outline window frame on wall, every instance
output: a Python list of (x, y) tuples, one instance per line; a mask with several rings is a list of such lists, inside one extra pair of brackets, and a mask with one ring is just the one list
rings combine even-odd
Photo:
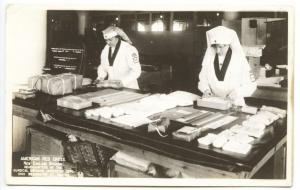
[(137, 22), (137, 31), (140, 32), (146, 32), (147, 30), (147, 24), (146, 26), (145, 22)]
[(173, 20), (172, 29), (173, 32), (179, 32), (186, 31), (188, 27), (188, 22), (183, 20)]
[(159, 19), (155, 21), (154, 21), (151, 26), (151, 32), (164, 32), (165, 30), (165, 25), (163, 21)]

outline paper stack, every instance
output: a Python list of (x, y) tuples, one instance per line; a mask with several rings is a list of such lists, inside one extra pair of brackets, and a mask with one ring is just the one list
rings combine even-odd
[(230, 130), (225, 130), (217, 134), (209, 133), (205, 136), (198, 139), (198, 146), (201, 147), (207, 147), (211, 145), (216, 148), (219, 148), (228, 151), (241, 154), (246, 154), (251, 150), (252, 146), (250, 143), (255, 139), (251, 137), (250, 137), (246, 134), (237, 134)]
[(222, 148), (224, 145), (234, 134), (232, 131), (226, 129), (226, 130), (223, 131), (218, 134), (216, 138), (212, 143), (213, 146), (217, 148)]
[(189, 126), (185, 126), (176, 131), (172, 133), (174, 139), (182, 140), (185, 141), (189, 142), (193, 140), (200, 135), (200, 129), (198, 128), (193, 127)]
[(256, 114), (258, 110), (258, 108), (257, 107), (249, 106), (243, 106), (241, 110), (243, 113), (254, 114)]
[(238, 117), (230, 116), (225, 116), (221, 118), (216, 120), (216, 121), (211, 122), (203, 126), (203, 128), (214, 129), (216, 129), (232, 122), (236, 120), (237, 118)]
[(222, 110), (228, 110), (231, 106), (231, 104), (229, 100), (226, 100), (222, 98), (218, 97), (208, 97), (206, 98), (202, 98), (197, 100), (197, 105), (201, 107), (205, 107), (210, 108)]
[(108, 87), (119, 89), (117, 88), (122, 88), (122, 84), (120, 80), (101, 80), (103, 81), (99, 81), (99, 83), (97, 85), (98, 88), (110, 88)]
[(251, 136), (256, 138), (260, 138), (264, 133), (264, 129), (263, 129), (259, 127), (254, 127), (257, 125), (247, 126), (240, 125), (236, 125), (232, 127), (231, 126), (230, 130), (236, 133), (241, 134), (245, 134), (249, 136)]
[(269, 125), (278, 119), (279, 119), (279, 115), (278, 117), (277, 115), (270, 112), (264, 111), (260, 111), (255, 115), (251, 116), (248, 120), (249, 120), (249, 122), (257, 123), (261, 123), (267, 126)]
[(92, 102), (86, 99), (82, 98), (81, 98), (77, 96), (69, 95), (71, 96), (68, 96), (57, 99), (57, 105), (59, 106), (68, 108), (78, 110), (92, 106)]
[(287, 112), (285, 112), (287, 111), (279, 108), (278, 108), (270, 106), (264, 106), (264, 105), (259, 109), (262, 111), (268, 111), (278, 115), (281, 119), (282, 118), (286, 117)]
[(177, 106), (184, 106), (193, 105), (193, 102), (200, 98), (201, 97), (197, 95), (189, 92), (181, 91), (176, 91), (174, 92), (173, 92), (167, 95), (170, 98), (174, 100), (177, 104)]
[(252, 147), (251, 145), (246, 143), (242, 143), (232, 140), (228, 141), (222, 148), (224, 150), (237, 153), (242, 154), (246, 154), (250, 151)]
[(102, 95), (90, 98), (88, 99), (95, 103), (99, 104), (101, 106), (111, 106), (125, 103), (135, 101), (148, 96), (150, 94), (143, 94), (134, 92), (126, 91), (122, 91), (114, 93)]
[(198, 139), (197, 139), (199, 147), (200, 146), (207, 146), (211, 145), (216, 138), (217, 138), (217, 135), (212, 133), (208, 133), (207, 135)]
[(207, 114), (205, 113), (209, 113), (207, 111), (203, 110), (199, 111), (201, 110), (197, 110), (197, 111), (186, 115), (182, 117), (177, 119), (177, 121), (186, 123), (190, 123), (196, 120), (206, 117)]
[(14, 96), (18, 98), (24, 99), (33, 98), (35, 97), (35, 94), (36, 90), (28, 88), (21, 88), (16, 92), (14, 92)]
[(152, 120), (151, 120), (146, 117), (142, 115), (124, 115), (119, 117), (113, 118), (110, 120), (114, 122), (123, 125), (128, 126), (130, 128), (135, 128), (143, 125), (148, 124), (152, 122)]
[(216, 121), (224, 116), (225, 115), (221, 113), (217, 113), (209, 112), (210, 113), (206, 114), (207, 115), (203, 118), (198, 119), (190, 123), (193, 125), (196, 126), (202, 126), (209, 123), (209, 122)]
[(108, 119), (112, 118), (113, 117), (118, 117), (126, 114), (125, 113), (122, 109), (121, 109), (114, 107), (102, 107), (98, 108), (92, 109), (85, 111), (85, 116), (89, 119), (93, 119), (97, 120), (102, 117)]
[(129, 154), (128, 153), (122, 152), (118, 152), (110, 159), (116, 161), (118, 164), (131, 168), (135, 169), (139, 171), (145, 172), (148, 171), (150, 164), (151, 164), (150, 161), (146, 160), (143, 159)]

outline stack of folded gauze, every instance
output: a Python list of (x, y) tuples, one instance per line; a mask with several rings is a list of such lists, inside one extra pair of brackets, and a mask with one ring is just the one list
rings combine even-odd
[(85, 117), (88, 119), (98, 120), (105, 121), (105, 119), (115, 123), (117, 125), (124, 128), (130, 129), (154, 122), (145, 116), (140, 114), (126, 114), (124, 110), (118, 107), (102, 107), (100, 108), (93, 109), (87, 110), (85, 112)]
[(82, 86), (86, 86), (91, 84), (92, 83), (92, 79), (88, 78), (83, 78), (82, 81)]
[(231, 140), (227, 142), (222, 148), (224, 150), (236, 153), (242, 154), (246, 154), (251, 150), (252, 146), (250, 144), (246, 143), (241, 143), (237, 141)]
[(147, 117), (155, 114), (163, 112), (169, 109), (174, 108), (177, 106), (176, 100), (165, 94), (154, 94), (140, 99), (134, 102), (123, 103), (123, 104), (116, 105), (114, 106), (122, 109), (128, 114), (134, 115), (139, 114), (147, 116)]
[(266, 127), (275, 121), (279, 118), (279, 116), (270, 112), (266, 111), (259, 111), (257, 114), (250, 117), (246, 120), (242, 122), (242, 125), (236, 125), (232, 127), (231, 128), (230, 130), (236, 133), (242, 134), (246, 134), (253, 137), (257, 138), (261, 137), (264, 133)]
[(275, 107), (269, 106), (264, 106), (264, 105), (259, 109), (262, 111), (267, 111), (273, 113), (277, 115), (281, 118), (287, 117), (286, 116), (287, 113), (286, 110), (280, 109)]
[(177, 106), (184, 106), (193, 105), (193, 102), (200, 98), (201, 97), (197, 95), (189, 92), (181, 91), (174, 91), (176, 92), (169, 93), (167, 96), (172, 99), (174, 99), (174, 100), (177, 104)]
[(241, 124), (243, 125), (236, 125), (231, 128), (231, 130), (237, 133), (242, 133), (247, 134), (250, 136), (256, 137), (257, 138), (261, 137), (264, 133), (265, 128), (272, 123), (277, 120), (281, 117), (284, 117), (284, 113), (276, 114), (273, 112), (268, 111), (265, 109), (260, 109), (260, 111), (256, 114), (250, 117)]
[(225, 130), (218, 134), (210, 133), (203, 137), (197, 139), (199, 147), (207, 147), (211, 145), (216, 148), (222, 148), (223, 150), (241, 154), (246, 154), (250, 151), (252, 147), (251, 143), (256, 139), (254, 138), (260, 138), (264, 133), (266, 127), (275, 121), (280, 118), (284, 118), (286, 116), (286, 112), (287, 111), (272, 107), (263, 106), (257, 114), (253, 115), (239, 125), (238, 124), (233, 126), (229, 129)]
[(78, 110), (92, 106), (92, 102), (86, 99), (77, 96), (69, 95), (71, 96), (67, 96), (57, 99), (57, 105), (59, 106), (73, 109)]
[(229, 137), (228, 141), (224, 144), (222, 148), (223, 150), (232, 152), (242, 154), (246, 154), (251, 150), (252, 146), (250, 143), (254, 140), (254, 138), (247, 135), (248, 134), (243, 134), (235, 133), (235, 134), (230, 137)]
[(255, 139), (245, 134), (239, 134), (235, 133), (230, 130), (225, 130), (217, 134), (210, 133), (205, 136), (198, 139), (197, 139), (199, 148), (200, 147), (207, 147), (211, 145), (216, 148), (222, 148), (223, 150), (241, 154), (246, 154), (250, 151), (252, 147), (250, 143)]
[(200, 146), (204, 146), (206, 147), (212, 144), (215, 139), (216, 141), (217, 135), (213, 133), (209, 133), (205, 136), (197, 139), (199, 147)]
[(217, 135), (216, 139), (212, 142), (212, 145), (216, 148), (222, 148), (227, 142), (234, 134), (235, 133), (233, 133), (229, 130), (225, 130), (221, 132)]
[(237, 119), (237, 117), (231, 116), (227, 116), (229, 115), (222, 117), (218, 119), (215, 121), (211, 121), (204, 125), (203, 127), (205, 128), (212, 129), (216, 129), (232, 122)]
[(265, 125), (266, 126), (270, 125), (270, 124), (279, 119), (279, 115), (277, 115), (271, 112), (267, 111), (259, 111), (258, 113), (254, 115), (249, 118), (248, 117), (248, 122), (251, 123), (260, 123)]
[(197, 105), (201, 107), (214, 108), (212, 109), (226, 110), (230, 108), (231, 106), (231, 104), (229, 100), (226, 100), (222, 98), (218, 97), (206, 97), (208, 98), (203, 98), (197, 99)]
[(35, 97), (35, 91), (34, 89), (24, 88), (25, 87), (21, 88), (16, 92), (14, 92), (14, 96), (22, 99), (32, 98)]
[(234, 141), (239, 143), (246, 144), (250, 143), (255, 140), (254, 139), (254, 138), (246, 134), (242, 134), (236, 133), (235, 134), (229, 137), (230, 142), (231, 141)]
[(199, 128), (189, 126), (185, 126), (176, 131), (172, 133), (174, 139), (182, 140), (185, 141), (189, 142), (193, 140), (199, 136), (201, 131), (200, 130)]
[(118, 117), (124, 115), (125, 113), (122, 109), (115, 107), (99, 107), (101, 108), (90, 109), (85, 111), (85, 114), (86, 118), (90, 119), (99, 120), (100, 118), (104, 118), (109, 119), (114, 117)]
[(97, 85), (98, 88), (110, 88), (108, 87), (115, 88), (121, 88), (122, 86), (122, 84), (120, 80), (101, 80), (103, 81), (99, 81), (99, 83)]
[(144, 172), (149, 174), (154, 175), (156, 174), (156, 170), (154, 166), (152, 165), (150, 161), (134, 156), (126, 152), (123, 152), (119, 151), (110, 159), (113, 160), (120, 165), (133, 169), (139, 171)]
[(223, 144), (222, 149), (226, 151), (232, 152), (240, 154), (246, 154), (250, 151), (252, 147), (251, 142), (254, 141), (254, 138), (249, 136), (250, 135), (238, 133), (233, 133), (233, 135), (232, 135), (227, 139), (226, 143)]
[(127, 103), (136, 101), (143, 98), (148, 96), (150, 94), (144, 94), (135, 92), (127, 91), (116, 91), (118, 92), (106, 94), (89, 98), (92, 102), (99, 104), (101, 107), (106, 106), (113, 106), (115, 105)]
[(257, 107), (249, 106), (246, 105), (242, 107), (241, 111), (245, 113), (252, 114), (256, 114), (258, 110), (258, 108)]
[(149, 119), (143, 115), (123, 115), (115, 118), (111, 118), (110, 120), (118, 124), (121, 124), (122, 126), (123, 127), (131, 129), (134, 128), (153, 122), (153, 121)]
[(236, 133), (241, 134), (245, 134), (252, 137), (259, 138), (264, 134), (264, 129), (259, 126), (255, 125), (249, 126), (237, 125), (235, 125), (231, 127), (230, 130)]

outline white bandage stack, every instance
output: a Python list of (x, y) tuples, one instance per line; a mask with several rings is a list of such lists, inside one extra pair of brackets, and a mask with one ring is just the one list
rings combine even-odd
[(273, 123), (278, 119), (286, 117), (286, 111), (278, 108), (267, 106), (262, 106), (259, 112), (249, 117), (241, 123), (233, 126), (229, 129), (227, 129), (219, 133), (220, 134), (209, 133), (205, 136), (197, 139), (199, 148), (207, 148), (211, 146), (215, 148), (219, 148), (223, 150), (244, 155), (248, 154), (252, 147), (252, 144), (255, 139), (260, 138), (264, 135), (266, 127), (270, 126)]

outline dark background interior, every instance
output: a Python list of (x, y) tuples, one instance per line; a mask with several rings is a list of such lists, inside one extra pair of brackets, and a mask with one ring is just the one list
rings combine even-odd
[[(133, 42), (133, 45), (138, 49), (143, 72), (139, 79), (140, 87), (147, 91), (169, 92), (175, 90), (182, 90), (199, 93), (197, 89), (198, 75), (201, 69), (201, 64), (206, 48), (206, 31), (218, 25), (222, 25), (223, 12), (166, 12), (116, 11), (86, 11), (87, 17), (84, 34), (79, 34), (78, 29), (79, 20), (77, 14), (81, 11), (55, 10), (49, 10), (47, 13), (47, 49), (54, 47), (65, 47), (80, 48), (84, 49), (85, 55), (83, 60), (85, 65), (84, 76), (95, 79), (97, 68), (100, 63), (100, 55), (101, 51), (105, 45), (101, 31), (111, 24), (122, 28)], [(287, 27), (283, 29), (282, 25), (277, 22), (268, 24), (267, 30), (272, 32), (271, 37), (267, 39), (267, 46), (262, 61), (267, 63), (272, 58), (272, 63), (283, 62), (287, 62), (286, 54), (287, 48)], [(287, 18), (287, 12), (240, 12), (237, 19), (246, 18), (266, 17), (271, 18)], [(163, 32), (143, 32), (137, 31), (137, 23), (141, 22), (149, 25), (158, 19), (162, 20), (165, 27)], [(184, 30), (179, 32), (175, 32), (171, 30), (172, 21), (184, 21), (186, 25)], [(47, 67), (51, 64), (49, 53), (47, 53)]]

